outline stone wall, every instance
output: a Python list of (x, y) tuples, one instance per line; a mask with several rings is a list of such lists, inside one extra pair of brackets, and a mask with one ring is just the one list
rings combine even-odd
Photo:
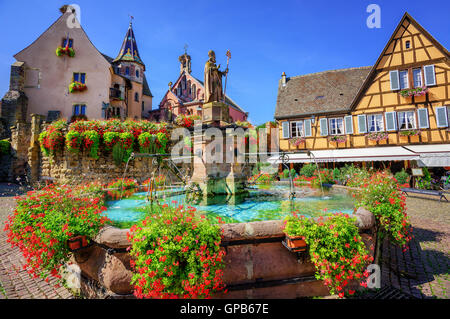
[[(325, 296), (329, 294), (327, 289), (322, 282), (315, 279), (315, 268), (306, 254), (300, 258), (294, 253), (289, 252), (281, 243), (285, 236), (281, 230), (282, 220), (229, 224), (221, 225), (223, 232), (222, 246), (226, 249), (224, 280), (227, 286), (228, 293), (215, 294), (214, 298), (225, 298), (229, 299), (242, 298), (295, 298), (313, 296)], [(133, 298), (133, 288), (130, 283), (132, 272), (130, 266), (130, 256), (125, 249), (130, 245), (126, 236), (128, 230), (115, 228), (109, 226), (102, 229), (95, 239), (95, 244), (74, 254), (73, 260), (81, 269), (81, 291), (87, 298)], [(362, 239), (373, 256), (375, 241), (375, 219), (372, 213), (360, 208), (355, 214)], [(348, 285), (353, 289), (358, 288), (358, 283), (354, 282)]]

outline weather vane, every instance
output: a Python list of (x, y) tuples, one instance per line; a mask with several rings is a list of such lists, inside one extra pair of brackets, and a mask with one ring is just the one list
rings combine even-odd
[(130, 14), (129, 15), (130, 19), (130, 25), (131, 25), (134, 18), (135, 17)]
[(185, 54), (187, 54), (187, 52), (188, 44), (185, 44), (184, 46)]

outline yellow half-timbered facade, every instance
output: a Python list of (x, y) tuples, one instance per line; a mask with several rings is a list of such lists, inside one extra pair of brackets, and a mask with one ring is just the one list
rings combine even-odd
[[(428, 153), (440, 153), (441, 166), (450, 166), (442, 157), (450, 158), (450, 67), (449, 52), (406, 12), (374, 65), (375, 66), (328, 71), (289, 78), (283, 73), (279, 86), (275, 118), (279, 124), (280, 134), (279, 146), (281, 151), (295, 152), (299, 150), (328, 151), (327, 155), (322, 151), (324, 157), (345, 157), (359, 159), (363, 156), (375, 158), (380, 155), (383, 160), (404, 160)], [(344, 150), (331, 153), (330, 150)]]

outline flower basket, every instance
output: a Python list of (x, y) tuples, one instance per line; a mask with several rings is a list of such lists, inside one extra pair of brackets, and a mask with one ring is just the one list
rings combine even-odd
[(85, 91), (87, 88), (86, 84), (79, 82), (72, 82), (69, 86), (69, 91), (70, 93), (79, 92)]
[(290, 236), (286, 234), (286, 245), (290, 251), (295, 252), (303, 252), (307, 250), (307, 245), (305, 241), (303, 236)]
[(69, 251), (74, 251), (78, 250), (82, 248), (85, 248), (89, 246), (89, 243), (86, 236), (82, 235), (84, 236), (76, 236), (71, 238), (67, 240), (67, 244), (69, 248)]
[(347, 137), (344, 135), (333, 135), (328, 138), (329, 142), (340, 143), (345, 143), (347, 141)]
[(68, 47), (64, 47), (59, 46), (56, 50), (56, 54), (58, 57), (64, 55), (66, 55), (70, 57), (74, 57), (75, 56), (75, 52), (73, 48)]
[(428, 91), (428, 88), (424, 86), (425, 87), (420, 87), (411, 89), (407, 89), (399, 91), (399, 94), (404, 97), (421, 96), (425, 95)]
[(289, 139), (289, 141), (290, 145), (294, 146), (298, 146), (305, 141), (305, 138), (303, 137), (296, 137)]
[(401, 131), (399, 132), (400, 136), (416, 136), (420, 135), (421, 131), (418, 129), (410, 129), (412, 130), (407, 130)]
[(378, 142), (378, 141), (387, 140), (388, 138), (388, 133), (384, 132), (374, 132), (366, 134), (366, 137), (369, 139), (367, 140)]

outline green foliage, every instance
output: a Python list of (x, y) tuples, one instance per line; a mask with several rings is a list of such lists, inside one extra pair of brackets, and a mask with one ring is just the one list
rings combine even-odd
[(316, 164), (312, 163), (304, 164), (300, 171), (300, 175), (307, 176), (305, 177), (310, 177), (314, 176), (315, 172), (317, 168)]
[(285, 221), (286, 225), (284, 231), (290, 236), (302, 236), (309, 247), (309, 251), (312, 261), (316, 267), (316, 279), (323, 280), (325, 285), (329, 287), (331, 294), (338, 293), (340, 297), (344, 297), (344, 287), (353, 279), (361, 279), (369, 275), (365, 270), (366, 265), (373, 260), (368, 253), (359, 233), (358, 228), (355, 223), (355, 219), (350, 217), (346, 214), (334, 214), (324, 218), (320, 216), (317, 221), (311, 218), (306, 218), (295, 213), (291, 216), (287, 217)]
[(160, 132), (156, 134), (157, 140), (157, 152), (161, 154), (165, 154), (167, 150), (168, 139), (167, 135), (161, 132)]
[(138, 141), (141, 153), (145, 153), (154, 154), (156, 151), (156, 135), (152, 134), (148, 132), (143, 132), (145, 133), (140, 134), (138, 138)]
[(100, 142), (99, 135), (96, 130), (90, 130), (82, 133), (81, 135), (83, 139), (83, 144), (85, 149), (89, 152), (89, 156), (92, 158), (97, 159), (99, 158), (99, 154), (98, 156)]
[(90, 184), (72, 189), (67, 186), (50, 185), (39, 191), (30, 191), (24, 196), (17, 199), (17, 206), (13, 215), (9, 216), (5, 227), (5, 231), (12, 246), (17, 246), (23, 254), (25, 261), (25, 267), (31, 273), (46, 278), (51, 275), (57, 278), (61, 278), (58, 272), (62, 265), (69, 260), (70, 254), (67, 244), (68, 239), (80, 235), (95, 238), (100, 228), (109, 220), (101, 214), (106, 209), (103, 205), (103, 197), (92, 196), (88, 198), (80, 196), (87, 191), (98, 193), (99, 185)]
[(78, 153), (80, 150), (82, 143), (82, 137), (80, 133), (75, 131), (69, 131), (66, 135), (65, 141), (68, 151), (72, 153)]
[(431, 181), (432, 179), (427, 167), (423, 167), (422, 169), (423, 173), (423, 176), (421, 176), (417, 177), (417, 181), (416, 181), (418, 189), (432, 189), (432, 185)]
[(130, 253), (132, 257), (131, 264), (135, 271), (131, 281), (134, 286), (134, 295), (138, 298), (208, 298), (212, 292), (223, 290), (224, 285), (222, 278), (224, 265), (223, 258), (225, 252), (220, 247), (221, 238), (219, 226), (206, 219), (195, 214), (195, 208), (185, 208), (181, 206), (172, 208), (165, 205), (156, 213), (150, 213), (148, 217), (131, 228), (128, 237), (132, 245)]
[[(127, 162), (130, 157), (132, 152), (133, 152), (133, 146), (134, 136), (132, 133), (128, 132), (122, 132), (124, 133), (120, 133), (119, 138), (120, 138), (120, 142), (119, 144), (123, 152), (122, 157), (123, 162)], [(114, 148), (113, 151), (114, 153)]]
[(409, 179), (409, 175), (403, 168), (401, 171), (396, 173), (394, 176), (394, 177), (397, 181), (399, 184), (403, 184), (407, 183), (408, 177)]
[(11, 150), (11, 143), (6, 139), (2, 139), (4, 140), (0, 140), (0, 155), (6, 154), (10, 154)]

